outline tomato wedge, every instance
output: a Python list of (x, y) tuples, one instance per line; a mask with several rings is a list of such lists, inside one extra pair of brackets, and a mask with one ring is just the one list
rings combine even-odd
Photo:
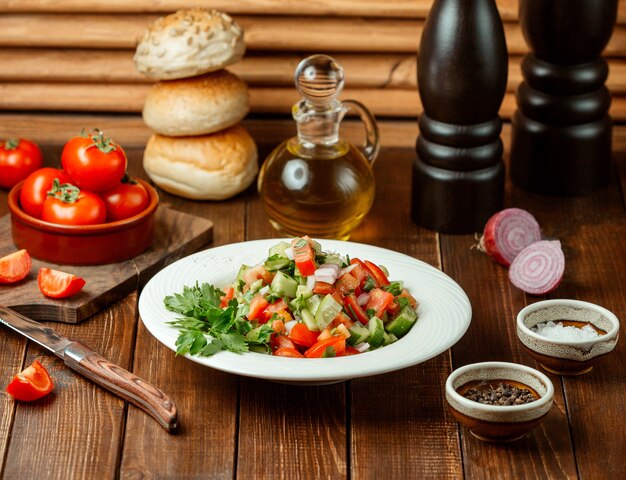
[(318, 340), (319, 332), (315, 332), (308, 329), (306, 325), (302, 323), (296, 323), (292, 328), (289, 334), (289, 338), (296, 344), (306, 348), (312, 347)]
[(379, 287), (385, 286), (391, 284), (386, 275), (380, 267), (372, 262), (365, 260), (365, 264), (371, 273)]
[(286, 347), (283, 347), (276, 349), (273, 353), (274, 356), (278, 356), (296, 358), (306, 358), (300, 352), (293, 348)]
[(344, 354), (346, 345), (344, 337), (337, 337), (333, 336), (316, 342), (314, 345), (304, 352), (304, 356), (308, 358), (322, 358), (325, 356), (340, 356)]
[(16, 375), (5, 390), (17, 400), (26, 401), (34, 401), (46, 395), (51, 392), (54, 386), (51, 378), (45, 367), (36, 359), (31, 365)]
[(331, 284), (326, 282), (318, 281), (316, 281), (312, 290), (314, 294), (319, 294), (324, 295), (335, 292), (335, 287)]
[(304, 238), (293, 239), (292, 244), (294, 251), (294, 260), (296, 268), (297, 268), (302, 276), (309, 276), (313, 274), (317, 268), (315, 262), (315, 253), (308, 237), (302, 237)]
[(29, 274), (31, 267), (31, 258), (26, 250), (23, 249), (0, 258), (0, 284), (6, 284), (18, 282), (23, 279)]
[(82, 289), (85, 284), (85, 280), (72, 274), (44, 267), (41, 267), (38, 273), (38, 285), (41, 292), (46, 296), (52, 298), (66, 298), (75, 295)]

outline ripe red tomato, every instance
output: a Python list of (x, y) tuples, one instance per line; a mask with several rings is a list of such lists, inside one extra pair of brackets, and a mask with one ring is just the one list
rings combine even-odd
[(105, 203), (107, 211), (107, 221), (111, 222), (125, 219), (138, 214), (145, 210), (149, 204), (149, 196), (147, 191), (144, 186), (134, 180), (129, 178), (124, 180), (114, 188), (102, 194), (102, 198)]
[(79, 188), (98, 193), (109, 190), (117, 186), (123, 177), (127, 166), (127, 159), (123, 149), (100, 131), (96, 130), (87, 134), (71, 138), (65, 145), (61, 155), (61, 160), (63, 168)]
[(35, 143), (26, 139), (18, 139), (12, 138), (0, 144), (0, 187), (5, 188), (11, 188), (24, 179), (31, 173), (41, 167), (43, 163), (43, 157), (40, 149)]
[(31, 267), (31, 258), (26, 250), (23, 249), (0, 258), (0, 284), (6, 284), (18, 282), (23, 279), (29, 274)]
[(66, 298), (76, 294), (82, 289), (85, 284), (85, 280), (72, 274), (48, 268), (42, 267), (38, 273), (38, 286), (41, 292), (46, 296), (53, 298)]
[(70, 179), (68, 175), (60, 169), (45, 167), (37, 170), (29, 175), (23, 183), (20, 193), (20, 205), (23, 211), (32, 216), (37, 218), (41, 218), (43, 204), (47, 197), (47, 192), (52, 189), (54, 178), (58, 179), (60, 184), (70, 183)]
[(51, 392), (54, 386), (51, 378), (45, 367), (36, 359), (31, 365), (16, 375), (5, 390), (17, 400), (26, 401), (34, 401), (46, 395)]
[(41, 219), (48, 222), (66, 225), (89, 225), (106, 223), (106, 207), (103, 200), (99, 196), (94, 193), (79, 189), (75, 186), (68, 184), (61, 185), (55, 180), (51, 191), (52, 195), (47, 198), (43, 205)]

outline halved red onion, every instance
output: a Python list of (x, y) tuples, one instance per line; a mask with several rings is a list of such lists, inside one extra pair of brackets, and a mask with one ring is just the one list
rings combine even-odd
[(560, 241), (556, 240), (535, 242), (523, 249), (515, 258), (511, 264), (509, 271), (509, 279), (516, 287), (527, 293), (535, 295), (543, 295), (555, 289), (560, 283), (564, 274), (565, 260)]
[(500, 211), (493, 215), (486, 224), (478, 248), (483, 251), (497, 262), (508, 267), (519, 252), (532, 243), (541, 240), (541, 230), (539, 224), (532, 214), (522, 209), (516, 208), (509, 208)]

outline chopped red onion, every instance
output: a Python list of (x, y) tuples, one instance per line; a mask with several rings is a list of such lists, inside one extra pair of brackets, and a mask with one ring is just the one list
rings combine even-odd
[(285, 329), (288, 335), (289, 334), (290, 334), (292, 329), (297, 322), (298, 324), (297, 320), (291, 320), (285, 323)]
[(353, 269), (357, 267), (357, 264), (353, 264), (341, 269), (339, 273), (338, 278), (339, 278), (346, 274), (346, 273), (350, 273)]
[(286, 256), (289, 260), (294, 260), (295, 256), (294, 250), (293, 247), (287, 247), (284, 252)]
[(370, 294), (366, 292), (362, 293), (357, 297), (357, 303), (361, 306), (363, 306), (367, 304), (369, 300), (370, 296)]
[(314, 275), (309, 275), (311, 276), (306, 277), (307, 282), (306, 284), (307, 288), (311, 290), (314, 288), (316, 280)]
[(517, 287), (528, 294), (541, 295), (548, 293), (556, 288), (562, 280), (565, 266), (565, 260), (560, 241), (556, 240), (552, 241), (543, 240), (535, 242), (523, 249), (515, 258), (511, 264), (509, 271), (509, 280)]
[(270, 289), (269, 285), (266, 285), (260, 289), (258, 293), (264, 296), (269, 293)]
[(316, 281), (325, 282), (330, 284), (334, 284), (336, 280), (339, 270), (337, 266), (337, 269), (329, 268), (326, 264), (314, 271), (314, 276)]
[(366, 342), (362, 342), (358, 344), (353, 347), (361, 353), (362, 353), (370, 349), (370, 344)]

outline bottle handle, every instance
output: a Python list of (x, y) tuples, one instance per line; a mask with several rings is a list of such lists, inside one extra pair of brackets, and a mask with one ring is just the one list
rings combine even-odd
[(380, 148), (380, 137), (378, 125), (372, 113), (360, 102), (353, 100), (342, 100), (343, 105), (347, 107), (348, 110), (351, 109), (355, 110), (359, 115), (365, 127), (365, 143), (361, 148), (362, 152), (372, 166), (378, 155)]

